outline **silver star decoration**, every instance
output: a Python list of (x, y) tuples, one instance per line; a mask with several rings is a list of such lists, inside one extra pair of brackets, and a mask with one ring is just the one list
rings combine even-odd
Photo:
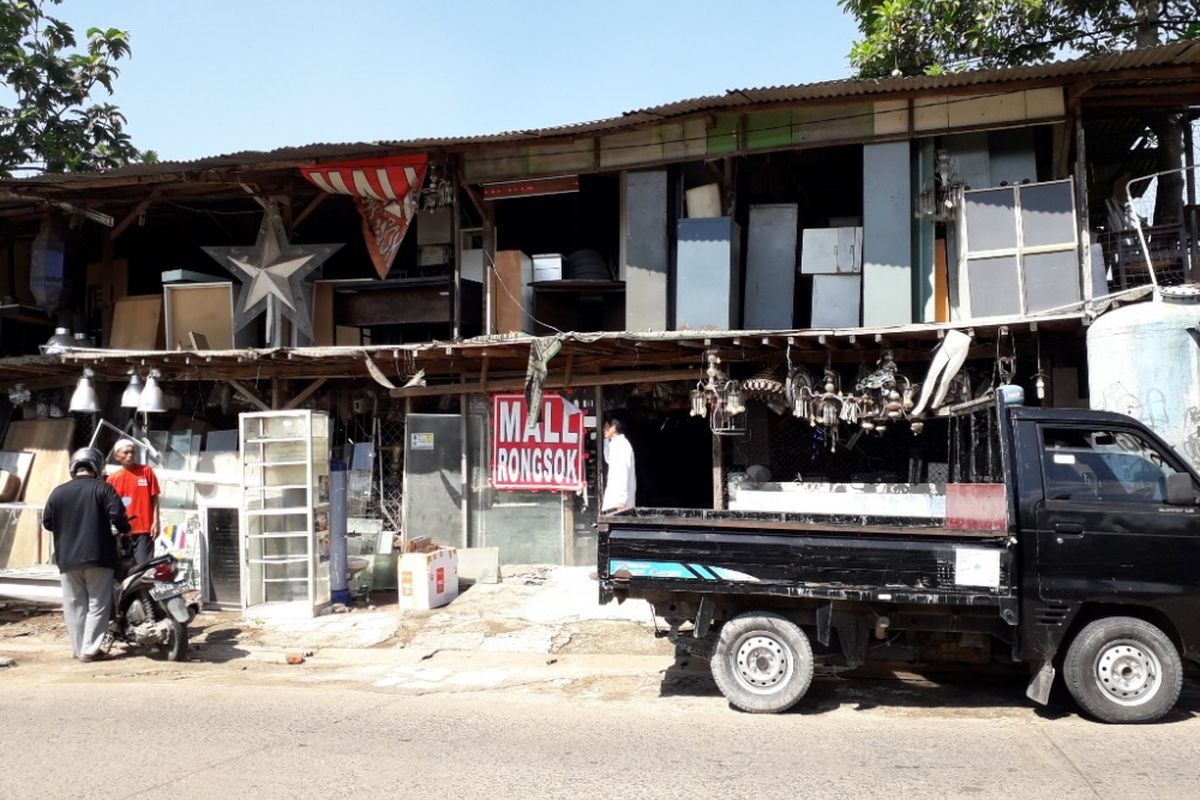
[[(276, 300), (275, 306), (305, 337), (313, 338), (312, 325), (304, 290), (304, 280), (340, 248), (342, 244), (294, 245), (289, 243), (277, 206), (272, 202), (265, 211), (255, 246), (207, 247), (201, 248), (224, 267), (238, 276), (242, 284), (234, 324), (235, 330), (240, 330), (270, 307), (272, 298)], [(278, 324), (278, 320), (268, 318), (268, 331)]]

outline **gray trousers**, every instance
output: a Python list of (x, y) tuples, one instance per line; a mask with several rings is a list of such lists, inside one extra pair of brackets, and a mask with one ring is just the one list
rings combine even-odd
[(60, 577), (63, 594), (63, 612), (74, 656), (95, 655), (99, 650), (110, 620), (114, 588), (114, 571), (108, 568), (92, 567), (63, 572)]

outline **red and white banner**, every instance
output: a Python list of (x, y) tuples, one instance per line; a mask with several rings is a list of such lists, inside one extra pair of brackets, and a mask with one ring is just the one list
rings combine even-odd
[(323, 191), (355, 197), (362, 220), (367, 247), (379, 277), (385, 278), (417, 209), (417, 200), (424, 182), (429, 157), (424, 155), (338, 162), (300, 168), (304, 177)]
[(544, 395), (540, 422), (535, 427), (527, 427), (526, 400), (523, 395), (495, 395), (492, 425), (491, 484), (496, 489), (579, 491), (584, 487), (583, 459), (584, 435), (584, 415), (578, 408), (559, 395)]

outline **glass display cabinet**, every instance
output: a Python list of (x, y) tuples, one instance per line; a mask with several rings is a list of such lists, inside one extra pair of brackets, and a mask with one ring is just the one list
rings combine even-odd
[(242, 459), (242, 499), (240, 518), (242, 557), (241, 582), (242, 608), (247, 617), (312, 616), (330, 600), (329, 565), (329, 422), (327, 414), (305, 410), (242, 413), (239, 421)]

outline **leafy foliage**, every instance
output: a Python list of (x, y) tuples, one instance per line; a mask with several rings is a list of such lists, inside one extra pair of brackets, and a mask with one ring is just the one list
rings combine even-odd
[(0, 105), (0, 176), (10, 177), (14, 171), (34, 171), (57, 172), (102, 169), (123, 165), (139, 156), (124, 128), (126, 120), (117, 107), (109, 102), (92, 102), (93, 91), (100, 87), (111, 95), (119, 70), (114, 63), (130, 55), (129, 33), (115, 28), (89, 28), (85, 46), (79, 51), (74, 30), (62, 21), (44, 13), (46, 3), (58, 4), (61, 0), (0, 0), (0, 77), (8, 91), (10, 105)]
[(880, 77), (892, 74), (933, 74), (974, 66), (999, 67), (1047, 61), (1064, 52), (1090, 55), (1200, 36), (1200, 0), (938, 0), (838, 0), (843, 9), (857, 19), (862, 39), (853, 43), (849, 59), (862, 77)]

